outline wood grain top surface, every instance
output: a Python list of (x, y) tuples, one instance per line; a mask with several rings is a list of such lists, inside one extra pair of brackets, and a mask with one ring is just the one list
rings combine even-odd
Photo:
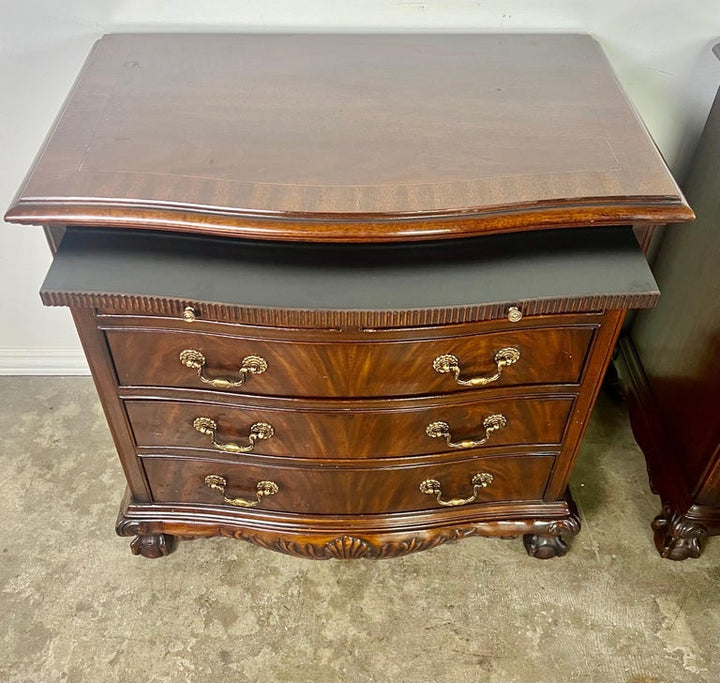
[(432, 239), (525, 229), (601, 223), (684, 220), (693, 216), (645, 129), (630, 108), (597, 42), (585, 35), (337, 35), (123, 34), (106, 36), (97, 42), (50, 136), (6, 218), (15, 222), (149, 227), (268, 239), (351, 241)]

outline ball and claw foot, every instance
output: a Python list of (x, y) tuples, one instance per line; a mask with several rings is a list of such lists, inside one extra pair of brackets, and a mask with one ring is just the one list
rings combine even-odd
[(680, 561), (689, 558), (697, 558), (702, 554), (703, 545), (708, 533), (706, 528), (702, 524), (689, 520), (679, 513), (673, 513), (667, 506), (660, 515), (656, 517), (651, 526), (654, 532), (654, 539), (657, 550), (662, 558)]
[(141, 555), (147, 558), (158, 558), (168, 555), (175, 548), (175, 537), (167, 534), (160, 533), (156, 534), (138, 535), (131, 541), (130, 546), (133, 555)]
[(542, 534), (524, 534), (523, 539), (524, 545), (526, 550), (529, 555), (538, 559), (549, 559), (556, 556), (560, 557), (565, 555), (568, 547), (566, 543), (560, 535)]

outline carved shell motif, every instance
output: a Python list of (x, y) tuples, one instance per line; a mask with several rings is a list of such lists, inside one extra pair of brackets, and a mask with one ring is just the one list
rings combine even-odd
[(366, 542), (360, 538), (348, 536), (343, 536), (333, 540), (324, 546), (322, 554), (330, 558), (339, 559), (360, 559), (365, 558), (373, 554), (371, 546)]
[(432, 548), (447, 542), (456, 541), (477, 533), (474, 528), (447, 530), (425, 538), (418, 537), (375, 545), (361, 538), (346, 535), (332, 540), (323, 545), (310, 543), (303, 544), (283, 539), (269, 539), (236, 531), (232, 534), (237, 538), (241, 538), (269, 549), (295, 556), (319, 560), (336, 559), (382, 559), (396, 557)]
[(242, 530), (220, 530), (225, 534), (254, 543), (267, 549), (298, 557), (320, 560), (335, 559), (356, 559), (371, 558), (377, 555), (377, 550), (365, 540), (356, 537), (346, 536), (338, 537), (322, 545), (310, 543), (301, 543), (282, 538), (269, 538), (253, 534), (248, 534)]

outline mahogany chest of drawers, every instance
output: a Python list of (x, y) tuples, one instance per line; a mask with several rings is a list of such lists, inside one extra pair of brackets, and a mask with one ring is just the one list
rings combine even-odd
[(44, 303), (71, 307), (129, 485), (116, 530), (133, 537), (132, 551), (150, 557), (168, 554), (175, 538), (226, 534), (287, 553), (316, 559), (393, 557), (473, 535), (524, 536), (527, 552), (541, 558), (564, 554), (567, 540), (580, 526), (566, 484), (626, 310), (653, 305), (658, 293), (633, 231), (642, 238), (655, 223), (693, 216), (646, 134), (631, 113), (596, 45), (586, 36), (149, 36), (108, 36), (98, 43), (35, 167), (7, 215), (8, 220), (43, 224), (56, 255), (41, 293)]
[[(621, 341), (615, 362), (622, 390), (627, 399), (633, 431), (646, 459), (651, 488), (661, 498), (662, 510), (652, 523), (656, 547), (661, 557), (676, 560), (699, 557), (709, 536), (720, 536), (720, 272), (717, 266), (720, 253), (720, 91), (718, 89), (689, 169), (684, 188), (698, 216), (690, 230), (670, 228), (664, 235), (654, 263), (654, 271), (663, 289), (662, 301), (656, 308), (638, 315)], [(720, 43), (712, 51), (720, 59)]]

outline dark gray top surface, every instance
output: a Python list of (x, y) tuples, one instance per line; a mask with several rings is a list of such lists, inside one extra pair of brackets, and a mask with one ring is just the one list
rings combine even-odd
[(42, 287), (44, 292), (111, 294), (163, 297), (267, 308), (323, 310), (404, 310), (492, 304), (505, 302), (626, 295), (656, 295), (657, 285), (630, 228), (597, 228), (549, 231), (427, 243), (372, 245), (310, 245), (200, 237), (168, 233), (69, 228)]
[(657, 293), (655, 282), (630, 228), (596, 228), (494, 236), (452, 241), (386, 245), (308, 245), (198, 237), (177, 234), (69, 228), (42, 287), (43, 291), (150, 296), (269, 308), (368, 310), (398, 310), (490, 304), (521, 300), (648, 294)]

